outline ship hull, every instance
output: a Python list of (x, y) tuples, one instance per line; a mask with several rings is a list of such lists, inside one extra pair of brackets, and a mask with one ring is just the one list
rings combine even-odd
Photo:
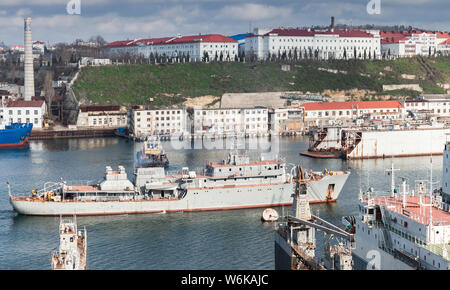
[(24, 146), (28, 141), (32, 128), (32, 124), (11, 124), (4, 129), (0, 130), (0, 148), (12, 148)]
[[(20, 214), (46, 216), (71, 215), (108, 215), (131, 214), (161, 213), (203, 211), (228, 210), (237, 209), (269, 207), (287, 205), (291, 205), (293, 201), (294, 183), (280, 183), (278, 184), (265, 184), (227, 187), (218, 189), (212, 188), (204, 188), (190, 189), (182, 199), (163, 199), (128, 201), (62, 201), (58, 202), (52, 201), (30, 200), (12, 197), (10, 201), (15, 211)], [(328, 202), (336, 201), (348, 177), (348, 173), (343, 175), (326, 176), (320, 180), (310, 182), (308, 189), (311, 203)], [(328, 189), (330, 184), (334, 184), (334, 191), (330, 196)]]

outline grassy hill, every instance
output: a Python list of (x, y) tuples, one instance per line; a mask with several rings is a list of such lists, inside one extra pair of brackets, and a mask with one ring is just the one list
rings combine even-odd
[[(290, 71), (281, 71), (281, 63), (186, 63), (158, 65), (128, 65), (93, 67), (84, 67), (72, 88), (79, 100), (85, 99), (97, 104), (149, 104), (149, 98), (154, 98), (154, 104), (159, 106), (173, 104), (181, 102), (187, 97), (195, 97), (207, 95), (221, 96), (225, 93), (258, 92), (275, 91), (299, 91), (322, 92), (327, 89), (336, 90), (365, 89), (375, 91), (379, 94), (383, 95), (382, 84), (396, 84), (419, 83), (426, 93), (445, 93), (436, 83), (450, 83), (450, 57), (430, 58), (415, 57), (395, 60), (379, 60), (375, 61), (361, 60), (336, 60), (327, 62), (306, 60), (290, 64)], [(407, 96), (415, 95), (418, 93), (402, 90), (389, 92), (389, 94)], [(417, 79), (404, 79), (401, 74), (414, 75)]]

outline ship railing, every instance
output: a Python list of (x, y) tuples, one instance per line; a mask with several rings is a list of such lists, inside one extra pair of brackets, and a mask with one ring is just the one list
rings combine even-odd
[(72, 185), (88, 185), (90, 186), (99, 184), (102, 180), (95, 181), (93, 180), (65, 180), (64, 183), (69, 186)]

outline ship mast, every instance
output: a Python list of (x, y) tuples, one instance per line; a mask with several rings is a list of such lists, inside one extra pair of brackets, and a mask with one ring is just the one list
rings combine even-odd
[(387, 172), (390, 172), (391, 176), (391, 197), (394, 197), (395, 195), (395, 176), (394, 172), (400, 170), (398, 169), (394, 169), (394, 164), (392, 161), (391, 165), (391, 169), (386, 169)]

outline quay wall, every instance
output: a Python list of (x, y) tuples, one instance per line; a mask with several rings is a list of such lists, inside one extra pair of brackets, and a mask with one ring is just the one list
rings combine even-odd
[(111, 137), (115, 136), (114, 129), (84, 129), (82, 130), (50, 130), (32, 131), (31, 135), (29, 139), (32, 140), (57, 139), (68, 138), (83, 138), (106, 137)]

